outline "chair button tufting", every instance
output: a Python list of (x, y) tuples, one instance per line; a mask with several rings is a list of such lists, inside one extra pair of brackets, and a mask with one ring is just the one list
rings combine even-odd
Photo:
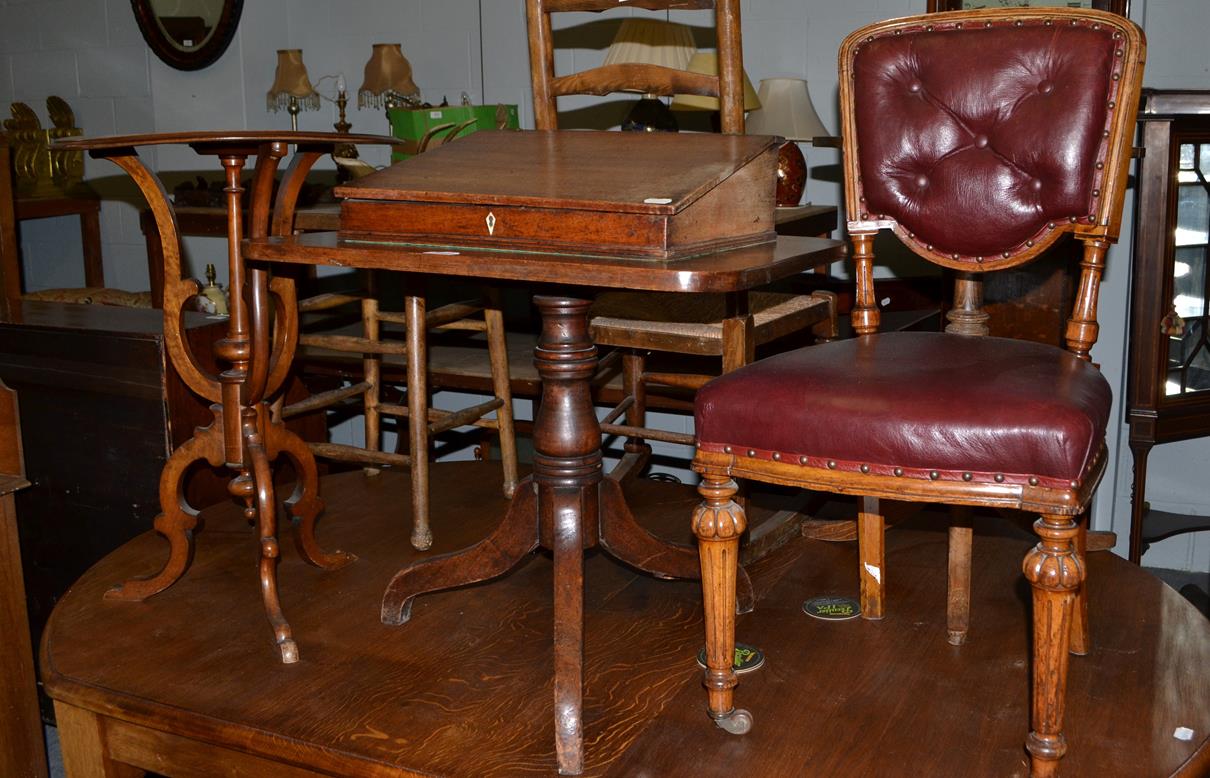
[(984, 148), (988, 145), (989, 141), (988, 137), (984, 134), (977, 134), (973, 140), (973, 144), (978, 148)]
[(1049, 80), (1045, 80), (1040, 82), (1037, 88), (1041, 94), (1049, 94), (1053, 91), (1054, 87), (1053, 82)]
[(921, 174), (916, 177), (915, 182), (918, 188), (923, 188), (927, 186), (929, 181), (926, 175)]
[(1043, 186), (1041, 180), (1037, 179), (1032, 179), (1030, 183), (1031, 189), (1036, 192), (1041, 190)]
[(917, 81), (913, 81), (908, 87), (909, 91), (913, 93), (918, 93), (922, 90), (922, 86), (921, 82)]

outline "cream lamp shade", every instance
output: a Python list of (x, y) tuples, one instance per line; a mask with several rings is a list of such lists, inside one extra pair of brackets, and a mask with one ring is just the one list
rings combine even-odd
[(320, 96), (314, 89), (309, 80), (300, 49), (277, 50), (277, 62), (274, 81), (267, 95), (267, 109), (275, 112), (286, 109), (296, 114), (298, 110), (317, 110), (320, 105)]
[(677, 70), (686, 70), (696, 50), (690, 29), (684, 25), (655, 19), (627, 18), (622, 23), (605, 56), (604, 66), (623, 64), (642, 64), (662, 66)]
[[(706, 110), (717, 111), (720, 107), (720, 100), (715, 97), (689, 94), (676, 94), (672, 102), (671, 108), (686, 110)], [(716, 52), (699, 52), (694, 54), (686, 70), (695, 73), (718, 76), (718, 60)], [(761, 102), (745, 71), (743, 78), (744, 111), (752, 111), (761, 107)]]
[(746, 134), (783, 136), (786, 140), (812, 142), (812, 138), (829, 135), (810, 99), (807, 81), (794, 78), (770, 78), (761, 80), (758, 94), (762, 108), (749, 114), (746, 123)]
[(378, 108), (382, 107), (397, 97), (419, 97), (420, 91), (412, 78), (412, 67), (402, 53), (401, 44), (373, 44), (371, 56), (365, 67), (363, 82), (358, 94), (358, 108), (364, 108), (368, 106)]

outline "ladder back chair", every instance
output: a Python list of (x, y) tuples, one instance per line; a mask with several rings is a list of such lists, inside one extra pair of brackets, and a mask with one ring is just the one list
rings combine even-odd
[[(848, 227), (854, 248), (857, 289), (852, 321), (858, 337), (785, 353), (739, 369), (708, 384), (697, 394), (695, 468), (703, 477), (693, 523), (702, 559), (708, 650), (709, 714), (727, 731), (747, 732), (752, 716), (733, 707), (734, 577), (737, 544), (747, 520), (733, 499), (739, 478), (861, 496), (858, 531), (861, 603), (866, 618), (881, 618), (885, 572), (881, 499), (1016, 509), (1041, 514), (1034, 527), (1041, 540), (1023, 560), (1033, 594), (1032, 723), (1026, 742), (1033, 775), (1053, 775), (1066, 748), (1062, 728), (1068, 654), (1088, 651), (1080, 518), (1103, 472), (1112, 389), (1088, 356), (1097, 336), (1097, 298), (1107, 250), (1118, 236), (1145, 50), (1141, 30), (1119, 15), (1077, 9), (1041, 8), (954, 12), (881, 22), (852, 33), (840, 48), (840, 87)], [(914, 253), (940, 266), (980, 274), (1028, 262), (1066, 233), (1084, 243), (1078, 295), (1066, 329), (1066, 348), (1001, 338), (926, 332), (878, 333), (879, 315), (873, 285), (873, 237), (888, 228)], [(963, 554), (963, 533), (951, 531), (950, 569), (955, 577), (969, 576), (969, 545)]]
[[(695, 391), (713, 376), (647, 371), (646, 353), (652, 351), (721, 358), (723, 373), (753, 361), (756, 347), (784, 336), (810, 330), (817, 339), (836, 337), (836, 296), (826, 292), (801, 295), (761, 292), (720, 295), (683, 295), (636, 292), (607, 292), (598, 296), (590, 313), (591, 334), (595, 343), (622, 349), (623, 400), (601, 423), (605, 434), (627, 436), (626, 453), (614, 474), (621, 477), (641, 471), (651, 452), (646, 439), (692, 446), (693, 435), (646, 428), (646, 385), (659, 385)], [(626, 90), (667, 97), (675, 93), (711, 96), (719, 99), (722, 133), (744, 134), (744, 107), (740, 0), (637, 0), (626, 5), (649, 10), (714, 9), (719, 68), (717, 77), (655, 65), (613, 64), (556, 77), (551, 14), (562, 11), (602, 11), (618, 7), (616, 0), (526, 0), (536, 129), (558, 130), (557, 97), (573, 95), (606, 95)]]
[[(299, 337), (301, 359), (344, 354), (360, 357), (360, 375), (348, 385), (321, 392), (281, 409), (282, 418), (360, 403), (364, 422), (364, 447), (331, 442), (309, 444), (314, 455), (331, 460), (363, 465), (367, 476), (378, 475), (382, 466), (409, 468), (411, 479), (412, 546), (423, 551), (432, 545), (428, 480), (430, 443), (435, 436), (466, 424), (498, 431), (505, 497), (513, 497), (518, 477), (509, 370), (503, 317), (498, 296), (489, 291), (485, 300), (465, 300), (427, 310), (425, 295), (414, 292), (404, 295), (404, 311), (383, 310), (373, 271), (367, 271), (365, 289), (355, 293), (325, 293), (298, 301), (298, 314), (325, 315), (341, 310), (355, 310), (359, 323), (354, 331), (303, 332)], [(455, 411), (430, 408), (428, 374), (428, 333), (437, 330), (460, 330), (485, 333), (493, 396), (483, 402)], [(383, 450), (382, 417), (407, 419), (407, 454)], [(401, 360), (406, 364), (405, 404), (384, 400), (384, 387), (395, 384), (383, 369), (383, 359)], [(317, 159), (297, 154), (282, 188), (301, 186), (307, 172)], [(294, 208), (278, 208), (274, 215), (274, 235), (290, 234), (294, 228)], [(278, 203), (293, 201), (279, 195)]]

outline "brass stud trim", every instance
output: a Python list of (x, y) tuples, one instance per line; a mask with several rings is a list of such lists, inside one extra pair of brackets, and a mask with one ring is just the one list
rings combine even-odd
[(969, 472), (962, 472), (962, 480), (968, 482), (973, 479), (973, 474)]
[(1034, 487), (1038, 486), (1039, 482), (1038, 477), (1030, 477), (1028, 480), (1029, 485)]
[(830, 469), (836, 469), (837, 465), (837, 463), (833, 460), (829, 460), (827, 463), (827, 467)]
[(804, 456), (799, 456), (798, 461), (800, 465), (806, 465), (808, 462), (808, 457), (804, 455)]
[(748, 449), (747, 454), (747, 456), (751, 458), (756, 456), (756, 451), (752, 449)]
[(938, 480), (940, 477), (940, 473), (935, 470), (931, 470), (928, 477), (932, 480)]
[(864, 474), (868, 474), (870, 471), (870, 466), (867, 464), (862, 464), (859, 469)]
[(898, 477), (903, 475), (903, 470), (901, 467), (897, 467), (893, 469), (893, 474)]
[(730, 446), (725, 446), (724, 449), (724, 453), (728, 454), (732, 453), (732, 447)]
[(1003, 473), (998, 473), (994, 475), (995, 482), (1002, 483), (1005, 481), (1005, 477)]
[(773, 461), (780, 461), (781, 459), (781, 454), (778, 452), (773, 452), (772, 457)]

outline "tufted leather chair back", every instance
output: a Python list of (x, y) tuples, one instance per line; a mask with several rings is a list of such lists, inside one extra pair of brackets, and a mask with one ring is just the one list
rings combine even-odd
[(913, 251), (936, 263), (953, 268), (978, 271), (1018, 265), (1036, 256), (1064, 232), (1110, 241), (1117, 239), (1144, 53), (1141, 31), (1126, 19), (1105, 12), (1058, 9), (1003, 9), (928, 15), (885, 22), (859, 30), (846, 39), (840, 51), (842, 115), (850, 234), (892, 228)]

